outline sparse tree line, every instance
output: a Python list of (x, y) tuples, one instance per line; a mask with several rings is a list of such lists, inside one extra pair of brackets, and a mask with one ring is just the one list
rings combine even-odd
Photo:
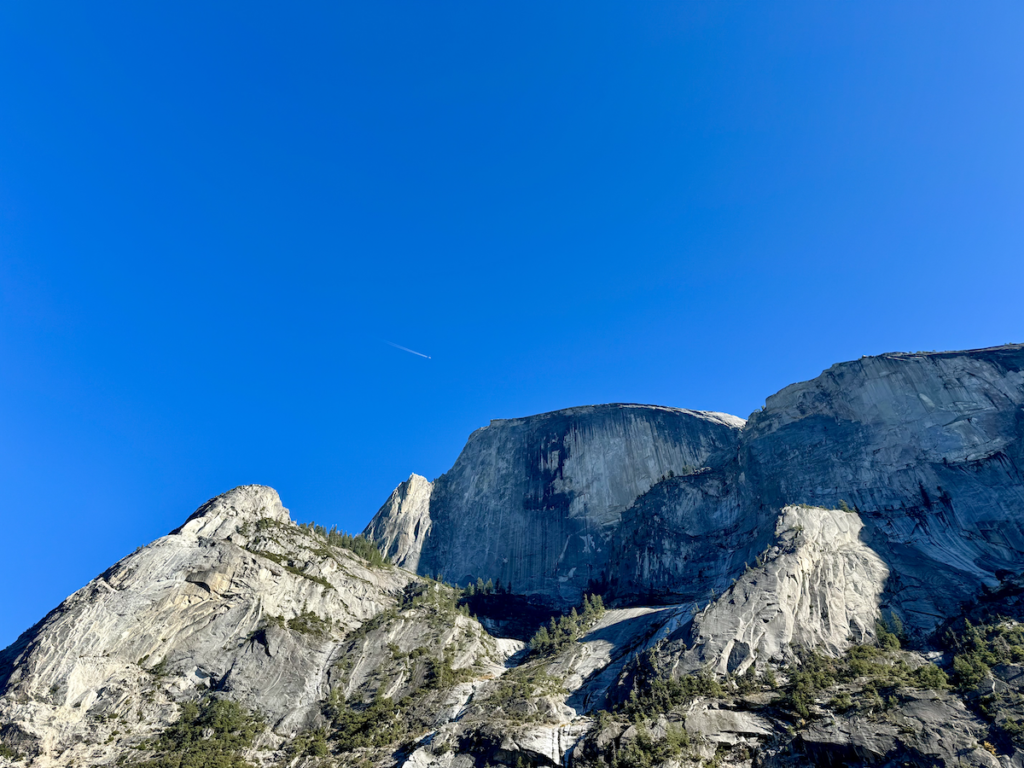
[(529, 646), (532, 655), (542, 656), (557, 653), (578, 640), (605, 614), (605, 608), (602, 597), (598, 594), (584, 596), (580, 612), (574, 606), (569, 614), (551, 618), (549, 625), (540, 627), (530, 641)]
[(392, 565), (390, 558), (382, 554), (375, 544), (361, 534), (352, 535), (340, 530), (335, 525), (328, 529), (314, 522), (299, 525), (300, 527), (324, 539), (329, 546), (346, 549), (368, 561), (371, 565), (379, 568)]
[[(482, 578), (478, 578), (475, 583), (471, 582), (462, 590), (463, 594), (470, 597), (477, 595), (508, 594), (512, 594), (512, 588), (511, 584), (503, 585), (500, 577), (495, 583), (489, 578), (485, 583)], [(440, 575), (437, 575), (437, 581), (441, 580)]]

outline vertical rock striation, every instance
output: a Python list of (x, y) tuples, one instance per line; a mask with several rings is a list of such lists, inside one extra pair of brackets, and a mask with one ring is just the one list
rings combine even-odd
[(835, 365), (814, 380), (793, 385), (772, 396), (746, 423), (730, 416), (647, 406), (612, 405), (570, 409), (527, 418), (497, 421), (473, 434), (453, 468), (435, 482), (425, 501), (425, 483), (399, 488), (368, 528), (366, 534), (407, 567), (458, 582), (493, 579), (557, 605), (569, 606), (587, 589), (601, 589), (621, 602), (686, 602), (723, 590), (772, 539), (779, 510), (794, 504), (836, 508), (841, 499), (859, 510), (865, 525), (860, 537), (880, 555), (891, 572), (882, 601), (902, 614), (910, 629), (928, 630), (980, 590), (1020, 571), (1024, 556), (1024, 346), (1011, 346), (952, 353), (888, 354)]
[(709, 666), (719, 674), (742, 674), (755, 661), (779, 663), (792, 662), (794, 650), (815, 648), (830, 655), (840, 655), (852, 642), (861, 643), (874, 638), (879, 598), (889, 573), (881, 559), (859, 539), (863, 525), (856, 513), (797, 506), (784, 508), (777, 521), (775, 542), (719, 598), (709, 604), (679, 636), (686, 637), (683, 667), (691, 672)]
[(478, 579), (491, 580), (559, 605), (577, 604), (584, 591), (609, 580), (607, 563), (616, 545), (623, 512), (657, 483), (669, 477), (688, 474), (733, 456), (742, 420), (728, 415), (659, 407), (619, 404), (573, 408), (521, 419), (497, 420), (472, 434), (453, 468), (434, 482), (429, 499), (429, 525), (424, 524), (426, 506), (408, 480), (387, 502), (364, 533), (396, 557), (400, 565), (462, 584)]

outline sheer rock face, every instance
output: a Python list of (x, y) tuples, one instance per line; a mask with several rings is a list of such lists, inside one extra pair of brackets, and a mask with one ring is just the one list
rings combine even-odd
[(858, 508), (865, 526), (860, 535), (891, 570), (882, 603), (901, 614), (910, 631), (928, 631), (964, 601), (1023, 567), (1024, 553), (1024, 346), (1011, 346), (957, 353), (886, 355), (838, 364), (814, 380), (784, 388), (746, 423), (719, 415), (640, 406), (607, 406), (575, 409), (496, 423), (473, 434), (453, 469), (434, 483), (424, 521), (424, 505), (387, 504), (366, 533), (424, 573), (440, 573), (454, 582), (494, 579), (563, 607), (577, 602), (582, 590), (598, 588), (622, 603), (681, 603), (723, 591), (772, 540), (779, 511), (794, 503), (835, 509), (841, 499)]
[[(722, 674), (793, 660), (796, 648), (812, 647), (832, 656), (871, 638), (879, 608), (894, 609), (918, 636), (961, 610), (960, 603), (1024, 570), (1024, 346), (945, 354), (889, 355), (836, 365), (817, 379), (785, 388), (747, 422), (723, 415), (648, 406), (593, 406), (504, 421), (474, 432), (452, 470), (432, 483), (415, 474), (399, 486), (368, 527), (367, 534), (407, 569), (374, 566), (292, 521), (273, 489), (242, 486), (203, 505), (181, 528), (128, 556), (67, 600), (0, 654), (0, 741), (32, 756), (32, 767), (111, 765), (177, 718), (180, 704), (213, 693), (265, 714), (271, 727), (247, 758), (264, 766), (294, 759), (287, 747), (295, 733), (321, 726), (332, 689), (357, 707), (381, 693), (400, 701), (410, 726), (400, 739), (359, 755), (380, 768), (401, 765), (465, 767), (486, 762), (587, 766), (580, 738), (591, 726), (589, 714), (628, 695), (636, 662), (677, 674), (708, 668)], [(989, 729), (950, 692), (899, 702), (900, 726), (879, 726), (859, 713), (813, 722), (799, 733), (802, 749), (821, 763), (909, 761), (918, 764), (1011, 765), (978, 745)], [(536, 600), (491, 594), (486, 599), (569, 607), (588, 589), (599, 589), (619, 603), (581, 637), (549, 657), (526, 656), (516, 642), (494, 638), (456, 602), (453, 591), (411, 571), (461, 583), (492, 579)], [(758, 765), (791, 765), (779, 746), (789, 724), (762, 695), (696, 702), (672, 721), (703, 737), (701, 748), (737, 744), (764, 747)], [(990, 687), (1021, 692), (1019, 667), (994, 669)], [(841, 498), (857, 510), (837, 510)]]
[(778, 512), (764, 506), (738, 480), (734, 462), (692, 475), (667, 479), (642, 496), (624, 513), (619, 537), (621, 544), (615, 548), (609, 568), (611, 594), (620, 602), (639, 603), (677, 603), (707, 600), (711, 593), (721, 594), (736, 576), (772, 541), (774, 520)]
[(861, 536), (889, 565), (888, 599), (909, 626), (927, 630), (983, 587), (1022, 569), (1024, 547), (1024, 347), (1017, 345), (973, 352), (882, 356), (836, 365), (815, 380), (790, 386), (768, 400), (765, 410), (752, 416), (741, 440), (737, 477), (769, 507), (798, 503), (835, 507), (841, 498), (861, 511), (866, 527)]
[(413, 488), (398, 489), (365, 533), (398, 557), (398, 562), (423, 574), (440, 574), (448, 581), (465, 584), (478, 578), (502, 582), (521, 594), (531, 594), (560, 605), (576, 604), (588, 586), (608, 580), (607, 562), (615, 546), (623, 512), (659, 481), (671, 475), (687, 474), (734, 454), (742, 421), (732, 416), (651, 406), (609, 405), (574, 408), (522, 419), (498, 420), (472, 434), (453, 468), (434, 483), (429, 498), (429, 527), (422, 524), (422, 503), (407, 503)]

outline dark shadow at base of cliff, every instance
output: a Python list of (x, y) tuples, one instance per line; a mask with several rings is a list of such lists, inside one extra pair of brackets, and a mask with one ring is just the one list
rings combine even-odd
[(462, 601), (477, 618), (491, 635), (501, 638), (511, 638), (528, 642), (540, 627), (548, 623), (553, 616), (561, 615), (561, 611), (549, 601), (529, 596), (510, 594), (477, 594), (464, 597)]

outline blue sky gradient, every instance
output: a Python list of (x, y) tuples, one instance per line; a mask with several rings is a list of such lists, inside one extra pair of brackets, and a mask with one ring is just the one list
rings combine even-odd
[(359, 531), (397, 483), (414, 471), (432, 478), (450, 468), (470, 431), (489, 421), (593, 402), (644, 402), (748, 414), (784, 385), (815, 376), (834, 362), (887, 351), (971, 348), (1024, 340), (1024, 6), (1019, 3), (306, 3), (46, 3), (13, 0), (0, 4), (0, 470), (4, 555), (0, 562), (0, 647), (124, 554), (176, 527), (205, 499), (245, 482), (273, 485), (297, 518)]

